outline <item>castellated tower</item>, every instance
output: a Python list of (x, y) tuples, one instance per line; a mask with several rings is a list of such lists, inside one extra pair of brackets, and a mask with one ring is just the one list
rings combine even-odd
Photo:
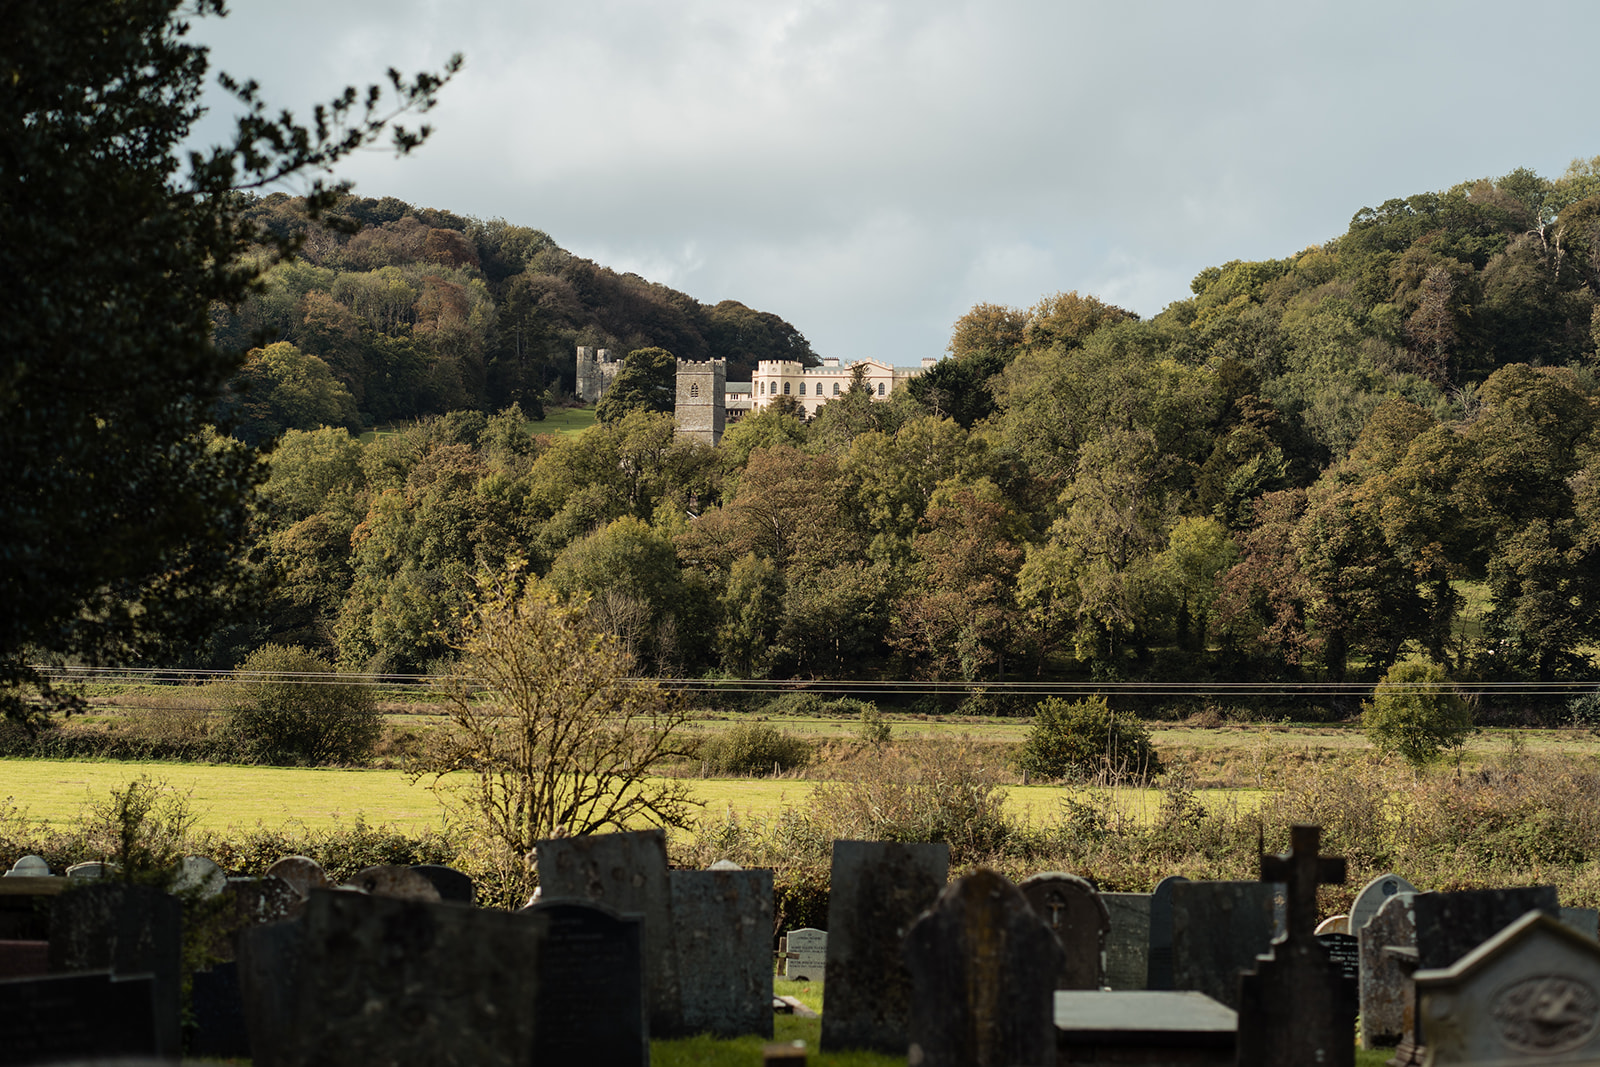
[(614, 380), (621, 366), (620, 362), (613, 360), (608, 349), (578, 346), (576, 356), (576, 393), (579, 400), (589, 404), (597, 404)]
[(677, 361), (675, 414), (678, 434), (715, 446), (720, 442), (724, 430), (726, 415), (726, 362), (720, 359), (703, 362), (681, 360)]

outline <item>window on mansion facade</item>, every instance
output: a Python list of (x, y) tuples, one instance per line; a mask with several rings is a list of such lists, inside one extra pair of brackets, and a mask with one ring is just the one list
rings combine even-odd
[(806, 387), (806, 383), (801, 382), (799, 386), (799, 395), (805, 396), (807, 392)]
[(783, 384), (783, 395), (790, 395), (790, 383), (786, 381)]
[(885, 387), (884, 383), (880, 382), (877, 385), (877, 395), (881, 397), (885, 395)]
[(832, 385), (832, 394), (836, 396), (840, 395), (840, 383), (834, 382)]

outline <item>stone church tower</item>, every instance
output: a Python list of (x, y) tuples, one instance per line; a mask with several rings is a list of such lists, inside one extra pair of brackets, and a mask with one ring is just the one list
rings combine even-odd
[(675, 412), (678, 434), (715, 446), (721, 442), (726, 420), (726, 362), (720, 359), (703, 362), (681, 360), (677, 363)]

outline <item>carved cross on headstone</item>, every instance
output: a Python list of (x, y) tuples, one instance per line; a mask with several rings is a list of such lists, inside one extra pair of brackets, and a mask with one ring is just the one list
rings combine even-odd
[(1287, 932), (1284, 941), (1295, 942), (1313, 939), (1317, 918), (1317, 888), (1319, 884), (1342, 884), (1346, 878), (1346, 860), (1342, 857), (1320, 857), (1318, 853), (1321, 827), (1309, 825), (1293, 825), (1291, 829), (1291, 849), (1287, 855), (1261, 855), (1261, 881), (1285, 883), (1287, 896)]

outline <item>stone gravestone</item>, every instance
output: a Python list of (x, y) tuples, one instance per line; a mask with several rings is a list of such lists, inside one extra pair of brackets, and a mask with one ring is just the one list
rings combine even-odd
[(1537, 909), (1559, 919), (1559, 908), (1556, 889), (1550, 886), (1418, 894), (1414, 899), (1419, 969), (1445, 969), (1528, 912)]
[[(536, 954), (533, 958), (532, 1041), (532, 1065), (579, 1064), (596, 1067), (648, 1067), (649, 1037), (643, 925), (640, 916), (624, 916), (605, 906), (572, 902), (544, 901), (520, 910), (515, 917), (535, 938)], [(770, 988), (764, 1005), (770, 1022)]]
[(676, 952), (664, 831), (656, 830), (550, 839), (536, 844), (541, 901), (572, 900), (604, 904), (620, 913), (642, 915), (647, 980), (649, 985), (650, 1034), (659, 1038), (683, 1035), (681, 993), (676, 967)]
[(1105, 954), (1110, 925), (1109, 910), (1092, 884), (1080, 877), (1060, 872), (1046, 872), (1026, 878), (1018, 887), (1035, 911), (1052, 930), (1064, 949), (1062, 968), (1056, 979), (1056, 989), (1097, 990), (1105, 984)]
[(26, 855), (19, 858), (10, 869), (5, 872), (3, 877), (50, 877), (50, 870), (47, 862), (39, 856), (31, 855)]
[(175, 894), (194, 892), (203, 899), (216, 896), (224, 890), (227, 880), (227, 873), (214, 861), (206, 857), (194, 856), (185, 856), (170, 889)]
[(1600, 945), (1541, 911), (1531, 911), (1446, 969), (1419, 969), (1414, 976), (1428, 1048), (1427, 1063), (1433, 1067), (1519, 1063), (1586, 1065), (1600, 1064)]
[(1174, 990), (1173, 961), (1173, 933), (1172, 890), (1176, 885), (1188, 883), (1188, 879), (1182, 876), (1170, 876), (1157, 884), (1152, 893), (1149, 912), (1149, 938), (1146, 988), (1150, 990)]
[(1057, 1064), (1142, 1065), (1165, 1067), (1234, 1067), (1237, 1020), (1236, 1013), (1199, 992), (1134, 990), (1130, 991), (1056, 991)]
[(813, 928), (801, 928), (790, 931), (786, 940), (789, 957), (785, 959), (784, 978), (791, 980), (803, 980), (815, 982), (825, 982), (827, 932)]
[(1414, 949), (1416, 945), (1416, 922), (1412, 902), (1416, 893), (1399, 892), (1387, 898), (1358, 934), (1360, 1043), (1364, 1049), (1397, 1045), (1414, 1028), (1412, 987), (1410, 971), (1402, 966), (1394, 954), (1385, 950), (1391, 947)]
[(195, 971), (191, 977), (191, 1011), (194, 1027), (189, 1054), (198, 1057), (226, 1059), (233, 1058), (249, 1058), (251, 1052), (237, 961), (215, 963), (209, 970)]
[(675, 928), (683, 1028), (689, 1032), (735, 1037), (752, 1034), (773, 1036), (772, 981), (773, 876), (772, 870), (726, 870), (670, 871), (671, 907)]
[(1358, 937), (1342, 932), (1316, 934), (1317, 941), (1327, 952), (1330, 960), (1339, 975), (1341, 984), (1341, 996), (1349, 1016), (1354, 1020), (1359, 1010), (1359, 991), (1360, 959)]
[(1267, 951), (1277, 931), (1276, 914), (1280, 887), (1266, 882), (1203, 881), (1178, 883), (1171, 889), (1173, 982), (1176, 989), (1198, 991), (1235, 1010), (1239, 1007), (1238, 974), (1255, 966), (1257, 956)]
[[(346, 891), (313, 890), (300, 922), (300, 936), (287, 1032), (263, 1042), (252, 1017), (251, 1037), (258, 1064), (349, 1063), (523, 1066), (531, 1061), (536, 962), (540, 945), (532, 927), (522, 916)], [(243, 975), (250, 984), (260, 975), (247, 966)], [(273, 927), (248, 931), (249, 938)]]
[(1239, 978), (1237, 1056), (1238, 1067), (1276, 1067), (1287, 1064), (1315, 1064), (1330, 1067), (1354, 1067), (1354, 1027), (1356, 1008), (1353, 985), (1346, 982), (1344, 968), (1316, 937), (1318, 884), (1343, 884), (1347, 873), (1344, 858), (1319, 856), (1320, 826), (1296, 825), (1291, 828), (1291, 849), (1288, 854), (1261, 856), (1261, 878), (1264, 885), (1283, 883), (1287, 899), (1287, 930), (1258, 961), (1254, 971)]
[(153, 979), (156, 1054), (175, 1057), (180, 1053), (180, 1021), (182, 909), (178, 900), (154, 888), (96, 880), (59, 895), (53, 907), (49, 953), (50, 972), (58, 974), (109, 970), (115, 976), (151, 975)]
[(154, 980), (149, 974), (127, 977), (98, 972), (0, 981), (0, 1065), (27, 1065), (74, 1060), (122, 1060), (128, 1057), (156, 1057), (158, 1053), (176, 1063), (178, 1050), (162, 1051), (158, 1045)]
[(834, 841), (831, 862), (827, 955), (828, 1001), (822, 1018), (821, 1043), (822, 1050), (867, 1049), (897, 1056), (905, 1054), (912, 997), (911, 978), (901, 954), (903, 939), (921, 912), (933, 904), (948, 880), (948, 845), (850, 841)]
[(331, 883), (321, 865), (314, 860), (304, 856), (281, 857), (263, 872), (266, 876), (279, 878), (291, 886), (302, 899), (308, 898), (311, 890), (330, 887)]
[(246, 926), (238, 932), (237, 945), (240, 987), (253, 1064), (257, 1067), (299, 1067), (299, 1051), (296, 1045), (297, 1004), (305, 943), (304, 907), (293, 920)]
[(433, 881), (409, 867), (394, 865), (380, 865), (363, 869), (355, 874), (346, 884), (371, 895), (429, 903), (439, 903), (442, 898)]
[(1005, 877), (984, 868), (945, 887), (932, 907), (916, 921), (905, 938), (903, 953), (914, 987), (909, 1024), (909, 1062), (924, 1067), (1006, 1067), (1055, 1063), (1054, 993), (1064, 962), (1061, 944), (1025, 895)]
[(1417, 893), (1416, 887), (1404, 878), (1392, 873), (1386, 873), (1370, 880), (1358, 893), (1350, 909), (1348, 933), (1356, 935), (1377, 912), (1385, 901), (1398, 893)]
[(1101, 893), (1100, 898), (1107, 908), (1110, 919), (1110, 928), (1107, 936), (1105, 984), (1115, 990), (1141, 990), (1146, 988), (1149, 956), (1151, 893)]
[(471, 877), (453, 868), (443, 865), (427, 864), (413, 866), (411, 870), (424, 877), (433, 884), (439, 895), (440, 899), (446, 902), (463, 903), (475, 906), (475, 886)]
[(1589, 908), (1563, 906), (1559, 909), (1561, 921), (1591, 939), (1600, 939), (1600, 910)]

